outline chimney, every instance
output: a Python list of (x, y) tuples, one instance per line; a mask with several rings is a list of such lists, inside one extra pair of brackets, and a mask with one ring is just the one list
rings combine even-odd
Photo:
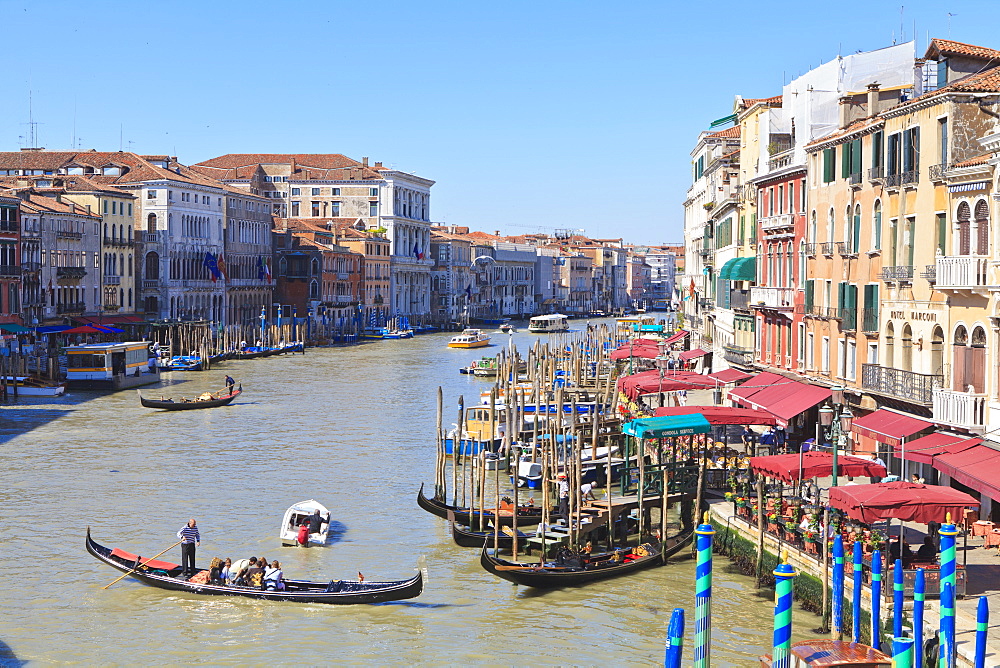
[(839, 127), (842, 129), (847, 127), (850, 122), (850, 103), (851, 101), (850, 97), (845, 96), (839, 98)]
[(377, 169), (382, 169), (383, 167), (383, 163), (380, 161), (376, 161), (374, 164), (374, 168)]
[(875, 117), (879, 112), (879, 98), (880, 84), (876, 82), (867, 85), (867, 117)]
[(498, 230), (497, 229), (494, 233), (494, 235), (499, 237), (500, 235), (500, 231)]
[(924, 69), (926, 65), (926, 60), (918, 57), (914, 62), (914, 97), (921, 96), (924, 92)]
[(362, 165), (367, 168), (369, 166), (368, 157), (362, 157)]

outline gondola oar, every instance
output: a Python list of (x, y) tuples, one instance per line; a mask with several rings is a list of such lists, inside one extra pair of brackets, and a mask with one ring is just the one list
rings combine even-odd
[(157, 557), (165, 553), (182, 542), (183, 541), (178, 541), (156, 555), (147, 559), (146, 561), (138, 565), (115, 580), (102, 588), (107, 590), (109, 587), (133, 573), (139, 568), (147, 564)]

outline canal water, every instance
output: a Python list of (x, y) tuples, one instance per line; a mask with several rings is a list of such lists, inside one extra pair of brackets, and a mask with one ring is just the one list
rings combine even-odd
[[(571, 590), (542, 592), (520, 588), (481, 571), (477, 551), (453, 545), (445, 522), (419, 509), (414, 500), (421, 481), (433, 484), (436, 387), (444, 386), (446, 423), (453, 423), (458, 395), (474, 402), (489, 383), (458, 373), (458, 368), (509, 343), (506, 335), (494, 334), (495, 346), (475, 351), (447, 349), (448, 334), (431, 334), (410, 340), (377, 342), (344, 349), (310, 349), (306, 355), (226, 363), (207, 373), (174, 373), (162, 388), (142, 388), (145, 395), (190, 396), (221, 387), (226, 372), (242, 383), (245, 392), (234, 405), (221, 409), (175, 413), (142, 409), (134, 392), (107, 394), (74, 393), (66, 398), (19, 403), (0, 409), (0, 533), (3, 537), (0, 631), (0, 664), (67, 662), (127, 664), (266, 663), (581, 665), (662, 663), (665, 631), (673, 607), (687, 610), (686, 651), (693, 645), (693, 560), (686, 560), (625, 578)], [(355, 577), (359, 570), (369, 579), (410, 578), (423, 555), (430, 575), (423, 594), (411, 601), (369, 606), (302, 605), (171, 594), (127, 579), (102, 591), (117, 574), (85, 553), (84, 538), (88, 525), (97, 541), (149, 557), (175, 542), (175, 534), (190, 516), (196, 518), (202, 534), (199, 564), (214, 556), (238, 558), (254, 555), (280, 560), (287, 576), (321, 580)], [(772, 600), (756, 593), (751, 580), (730, 570), (726, 559), (716, 558), (713, 646), (714, 665), (750, 666), (771, 644)], [(307, 549), (280, 548), (276, 533), (286, 506), (312, 497), (331, 507), (335, 519), (330, 547)], [(819, 618), (796, 611), (795, 639), (809, 637)], [(516, 333), (512, 341), (524, 351), (536, 339)], [(180, 561), (179, 547), (161, 558)]]

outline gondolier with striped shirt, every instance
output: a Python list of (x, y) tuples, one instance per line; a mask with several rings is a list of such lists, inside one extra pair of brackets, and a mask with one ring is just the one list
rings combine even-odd
[(182, 567), (182, 577), (190, 577), (194, 575), (196, 571), (195, 562), (195, 556), (196, 546), (200, 546), (200, 534), (196, 524), (196, 520), (192, 517), (186, 525), (177, 532), (177, 537), (181, 539)]

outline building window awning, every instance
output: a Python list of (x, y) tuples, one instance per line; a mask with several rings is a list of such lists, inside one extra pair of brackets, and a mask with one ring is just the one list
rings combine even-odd
[(738, 119), (738, 115), (734, 113), (711, 122), (710, 127), (713, 128), (717, 127), (731, 123), (735, 123)]
[(976, 182), (953, 185), (949, 185), (949, 193), (956, 193), (987, 189), (991, 183), (987, 181), (982, 182)]
[(31, 332), (32, 330), (17, 324), (11, 323), (6, 323), (4, 324), (0, 324), (0, 330), (13, 334), (19, 334)]
[(886, 445), (897, 446), (901, 444), (903, 439), (924, 430), (933, 428), (934, 425), (930, 422), (911, 416), (884, 409), (879, 409), (871, 414), (855, 419), (851, 429), (857, 434), (871, 438)]
[(831, 391), (827, 388), (801, 382), (768, 372), (762, 372), (739, 387), (729, 392), (730, 399), (745, 407), (768, 411), (776, 417), (780, 426), (787, 427), (790, 421), (801, 413), (831, 397)]
[(735, 258), (727, 261), (722, 267), (719, 272), (718, 277), (721, 280), (732, 280), (732, 273), (736, 265), (744, 258)]
[(982, 439), (941, 432), (936, 432), (904, 444), (895, 444), (894, 455), (913, 462), (924, 464), (932, 464), (935, 457), (948, 454), (955, 454), (962, 452), (982, 443)]
[(977, 445), (960, 452), (934, 456), (933, 463), (934, 468), (950, 477), (954, 480), (983, 494), (995, 500), (1000, 500), (1000, 452), (984, 445)]
[(738, 258), (731, 271), (730, 280), (737, 281), (756, 281), (756, 257), (746, 257), (744, 258)]

